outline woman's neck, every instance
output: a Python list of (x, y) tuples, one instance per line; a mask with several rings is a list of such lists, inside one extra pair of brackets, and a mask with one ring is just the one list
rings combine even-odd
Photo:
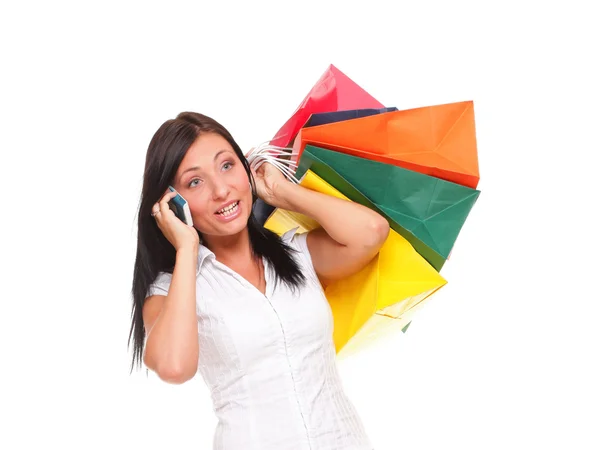
[(202, 242), (203, 244), (213, 252), (218, 261), (227, 265), (231, 263), (239, 263), (243, 261), (248, 261), (252, 259), (252, 253), (248, 229), (246, 228), (236, 235), (224, 236), (210, 236)]

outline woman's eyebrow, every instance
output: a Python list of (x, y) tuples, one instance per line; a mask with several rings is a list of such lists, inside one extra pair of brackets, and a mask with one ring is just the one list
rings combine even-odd
[(215, 154), (213, 161), (216, 161), (219, 156), (223, 153), (228, 152), (228, 150), (227, 149), (223, 149), (219, 151)]
[(199, 170), (200, 168), (200, 166), (194, 166), (187, 169), (183, 172), (182, 173), (179, 178), (181, 180), (186, 173), (192, 171)]

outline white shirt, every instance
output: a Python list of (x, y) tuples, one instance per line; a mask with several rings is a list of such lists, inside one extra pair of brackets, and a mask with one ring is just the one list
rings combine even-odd
[[(215, 255), (206, 247), (200, 245), (196, 286), (196, 304), (200, 356), (198, 369), (210, 390), (218, 421), (213, 443), (213, 450), (371, 450), (372, 446), (355, 408), (345, 393), (338, 373), (333, 335), (333, 318), (331, 310), (314, 270), (306, 242), (306, 233), (298, 234), (292, 229), (281, 238), (299, 252), (295, 256), (308, 282), (294, 294), (282, 281), (274, 286), (274, 275), (265, 259), (266, 296), (238, 274), (215, 259)], [(172, 274), (160, 273), (147, 295), (167, 295)]]

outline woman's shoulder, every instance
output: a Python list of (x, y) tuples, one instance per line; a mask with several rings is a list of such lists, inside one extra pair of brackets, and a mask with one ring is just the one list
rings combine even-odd
[(162, 295), (167, 296), (169, 288), (172, 278), (172, 273), (166, 272), (159, 272), (159, 273), (149, 287), (146, 297), (149, 297), (153, 295)]
[(281, 235), (280, 238), (284, 243), (289, 244), (291, 240), (295, 237), (299, 229), (299, 226), (295, 228), (291, 229)]
[(298, 227), (291, 229), (281, 235), (280, 239), (284, 243), (295, 250), (304, 253), (308, 252), (307, 244), (306, 243), (306, 239), (308, 232), (302, 231), (298, 231), (301, 229)]
[(310, 231), (301, 231), (299, 227), (296, 227), (282, 234), (281, 237), (282, 242), (284, 243), (294, 250), (303, 268), (303, 271), (307, 271), (313, 274), (314, 269), (311, 255), (307, 243), (307, 237)]

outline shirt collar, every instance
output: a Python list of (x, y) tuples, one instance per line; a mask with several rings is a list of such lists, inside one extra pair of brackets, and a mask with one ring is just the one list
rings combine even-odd
[(204, 262), (207, 258), (212, 258), (213, 259), (215, 258), (215, 254), (210, 250), (206, 247), (204, 245), (200, 244), (198, 254), (198, 259), (197, 264), (196, 275), (198, 276), (200, 273), (201, 268)]
[[(210, 260), (215, 260), (216, 258), (215, 254), (204, 245), (200, 244), (198, 254), (198, 259), (197, 264), (196, 275), (199, 276), (201, 268), (204, 262), (207, 258)], [(284, 233), (281, 237), (282, 241), (286, 243), (289, 243), (297, 232), (300, 227), (296, 227)]]

